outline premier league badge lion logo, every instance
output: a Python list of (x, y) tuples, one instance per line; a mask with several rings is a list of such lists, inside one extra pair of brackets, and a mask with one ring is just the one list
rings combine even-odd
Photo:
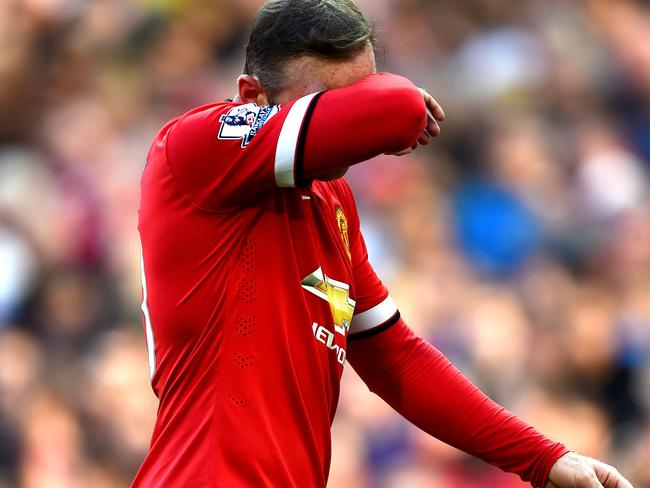
[(278, 105), (266, 106), (261, 107), (253, 103), (236, 106), (230, 109), (230, 111), (219, 118), (221, 125), (218, 137), (221, 140), (242, 140), (242, 148), (245, 148), (269, 119), (279, 112), (280, 108)]

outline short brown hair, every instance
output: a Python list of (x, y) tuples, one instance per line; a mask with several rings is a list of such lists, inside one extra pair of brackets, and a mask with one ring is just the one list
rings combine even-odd
[(350, 59), (362, 52), (369, 44), (375, 46), (375, 26), (367, 20), (358, 6), (351, 0), (269, 0), (263, 5), (252, 24), (250, 39), (246, 51), (246, 58), (244, 73), (258, 78), (271, 98), (284, 88), (284, 81), (282, 75), (285, 64), (290, 59), (305, 55), (326, 59), (341, 60)]

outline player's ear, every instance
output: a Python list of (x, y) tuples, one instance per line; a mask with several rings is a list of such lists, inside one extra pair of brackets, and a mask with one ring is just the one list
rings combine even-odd
[(268, 98), (263, 87), (257, 78), (246, 74), (239, 76), (237, 81), (239, 100), (244, 103), (251, 103), (253, 102), (260, 106), (269, 105)]

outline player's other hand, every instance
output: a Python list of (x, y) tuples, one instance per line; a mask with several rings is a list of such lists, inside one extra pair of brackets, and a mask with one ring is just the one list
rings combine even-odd
[(389, 155), (402, 156), (410, 153), (420, 145), (427, 145), (432, 137), (437, 137), (441, 131), (439, 123), (445, 119), (445, 115), (444, 111), (440, 105), (428, 92), (423, 89), (420, 89), (424, 99), (425, 104), (427, 108), (427, 126), (415, 145), (398, 152)]
[(549, 475), (549, 479), (546, 488), (633, 488), (632, 484), (628, 481), (613, 467), (591, 458), (571, 452), (561, 457), (552, 467)]

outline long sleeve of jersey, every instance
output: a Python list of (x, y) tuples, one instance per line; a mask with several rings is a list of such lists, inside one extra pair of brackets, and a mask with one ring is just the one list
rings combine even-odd
[(307, 185), (312, 180), (387, 152), (394, 152), (413, 146), (426, 126), (426, 108), (420, 91), (406, 78), (388, 73), (377, 73), (347, 87), (311, 94), (285, 105), (260, 107), (255, 104), (221, 103), (200, 107), (171, 122), (162, 141), (172, 174), (183, 191), (195, 205), (208, 210), (227, 210), (252, 201), (263, 191)]
[(348, 341), (348, 360), (368, 387), (412, 423), (433, 436), (508, 472), (516, 473), (537, 488), (544, 488), (551, 466), (568, 450), (561, 444), (553, 442), (486, 396), (468, 379), (438, 350), (415, 335), (400, 318), (390, 327), (374, 334), (372, 330), (350, 337)]

